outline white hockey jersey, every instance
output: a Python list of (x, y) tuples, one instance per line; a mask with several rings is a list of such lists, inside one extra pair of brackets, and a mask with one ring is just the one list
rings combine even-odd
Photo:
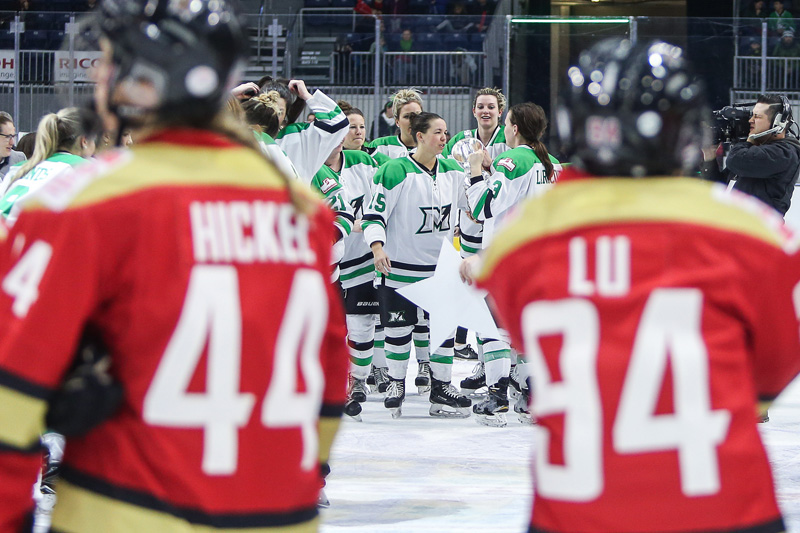
[[(364, 238), (368, 245), (381, 240), (391, 263), (391, 272), (382, 280), (389, 287), (398, 288), (432, 276), (434, 272), (443, 239), (452, 237), (455, 218), (453, 203), (457, 186), (461, 186), (464, 178), (464, 171), (454, 160), (437, 158), (435, 173), (433, 177), (411, 157), (392, 160), (380, 167), (375, 176), (372, 199), (364, 214)], [(379, 278), (385, 277), (380, 273), (376, 273)]]
[[(465, 258), (477, 254), (482, 247), (484, 224), (473, 221), (462, 209), (458, 211), (458, 224), (460, 232), (461, 256)], [(501, 154), (511, 149), (506, 143), (504, 125), (497, 125), (488, 143), (483, 146), (493, 161)], [(449, 158), (453, 146), (459, 141), (467, 137), (478, 138), (478, 129), (459, 131), (447, 144), (442, 155)]]
[[(343, 163), (339, 178), (356, 220), (363, 218), (365, 208), (370, 203), (372, 195), (373, 180), (379, 166), (370, 155), (362, 151), (342, 150)], [(374, 266), (373, 255), (362, 234), (358, 232), (352, 232), (345, 240), (345, 252), (340, 264), (340, 280), (343, 288), (349, 288), (373, 281), (374, 277)]]
[(493, 236), (497, 231), (512, 208), (525, 198), (539, 195), (552, 186), (562, 168), (557, 159), (550, 155), (550, 159), (554, 166), (554, 175), (548, 179), (545, 168), (531, 147), (527, 145), (521, 145), (498, 156), (493, 163), (491, 176), (487, 179), (481, 177), (475, 178), (467, 191), (467, 200), (472, 217), (476, 220), (484, 222), (484, 229), (482, 247), (487, 248)]
[(416, 147), (409, 148), (401, 141), (399, 135), (377, 138), (363, 145), (380, 166), (391, 160), (405, 157), (411, 153), (415, 153)]
[(24, 199), (30, 196), (52, 178), (60, 173), (71, 169), (76, 166), (88, 162), (85, 158), (66, 152), (59, 152), (35, 166), (25, 175), (15, 179), (24, 162), (14, 166), (8, 172), (0, 186), (0, 212), (9, 223), (13, 223), (17, 217)]
[(273, 138), (264, 132), (255, 134), (261, 149), (283, 173), (295, 179), (302, 181), (295, 167), (289, 158), (277, 144)]
[(275, 141), (293, 164), (300, 178), (304, 183), (309, 184), (316, 173), (322, 166), (333, 150), (342, 142), (348, 131), (349, 121), (337, 104), (318, 89), (306, 103), (316, 117), (314, 123), (294, 123), (288, 125), (280, 131)]

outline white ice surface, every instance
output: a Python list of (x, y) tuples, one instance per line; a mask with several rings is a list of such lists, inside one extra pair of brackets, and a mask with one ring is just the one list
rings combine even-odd
[[(322, 512), (322, 533), (489, 532), (526, 532), (530, 508), (531, 486), (529, 467), (532, 450), (532, 427), (520, 425), (513, 413), (509, 413), (507, 428), (495, 428), (479, 425), (473, 416), (466, 419), (437, 419), (429, 416), (427, 394), (419, 396), (414, 387), (408, 388), (402, 417), (394, 420), (383, 406), (381, 394), (370, 395), (363, 407), (362, 422), (345, 419), (333, 448), (331, 470), (326, 491), (332, 506)], [(800, 533), (800, 381), (796, 380), (769, 410), (770, 422), (758, 425), (772, 462), (779, 501), (789, 533)], [(458, 385), (463, 377), (471, 373), (474, 362), (455, 360), (453, 384)], [(412, 360), (406, 385), (413, 384), (417, 364)]]

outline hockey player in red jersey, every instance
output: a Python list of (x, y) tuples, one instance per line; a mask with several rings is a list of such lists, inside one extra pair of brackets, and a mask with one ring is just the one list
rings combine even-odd
[(562, 142), (574, 165), (552, 190), (524, 205), (484, 255), (478, 284), (488, 289), (501, 321), (532, 364), (532, 413), (538, 422), (533, 470), (534, 499), (530, 531), (576, 533), (726, 532), (775, 533), (785, 529), (776, 501), (770, 467), (757, 430), (757, 403), (772, 401), (799, 371), (800, 262), (797, 253), (798, 241), (766, 205), (707, 182), (678, 176), (694, 170), (699, 160), (706, 108), (703, 89), (688, 70), (680, 48), (658, 41), (637, 45), (615, 39), (601, 42), (579, 56), (578, 66), (572, 67), (556, 121)]
[(318, 521), (316, 507), (323, 466), (345, 402), (348, 357), (341, 300), (328, 281), (333, 215), (299, 184), (291, 184), (263, 155), (245, 126), (231, 122), (222, 106), (248, 48), (235, 14), (226, 0), (154, 1), (104, 0), (96, 18), (103, 53), (97, 104), (138, 129), (137, 144), (127, 152), (112, 152), (74, 174), (59, 176), (26, 202), (16, 223), (0, 244), (0, 531), (20, 531), (33, 506), (31, 491), (41, 462), (38, 438), (47, 421), (64, 422), (63, 398), (76, 392), (62, 387), (82, 336), (102, 341), (110, 356), (110, 374), (125, 392), (117, 411), (81, 436), (68, 438), (52, 521), (54, 530), (65, 532), (315, 531)]

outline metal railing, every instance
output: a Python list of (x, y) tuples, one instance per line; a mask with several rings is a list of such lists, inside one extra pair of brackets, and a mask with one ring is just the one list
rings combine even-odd
[[(415, 86), (458, 86), (470, 88), (478, 88), (484, 86), (485, 72), (481, 67), (483, 52), (387, 52), (381, 56), (380, 81), (381, 85)], [(334, 85), (370, 85), (374, 81), (375, 71), (375, 54), (367, 52), (350, 52), (348, 53), (335, 53), (333, 57), (333, 73), (332, 80)]]
[(736, 73), (735, 88), (739, 90), (757, 90), (764, 92), (774, 89), (781, 89), (800, 88), (800, 58), (768, 57), (749, 57), (737, 56), (736, 60)]

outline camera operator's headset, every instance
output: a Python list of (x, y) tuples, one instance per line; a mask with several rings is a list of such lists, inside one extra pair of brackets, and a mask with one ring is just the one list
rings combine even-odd
[[(781, 132), (788, 131), (788, 128), (794, 123), (792, 115), (792, 110), (790, 102), (785, 96), (781, 95), (781, 110), (775, 114), (771, 128), (763, 132), (751, 136), (753, 139)], [(771, 104), (775, 106), (779, 104)]]

